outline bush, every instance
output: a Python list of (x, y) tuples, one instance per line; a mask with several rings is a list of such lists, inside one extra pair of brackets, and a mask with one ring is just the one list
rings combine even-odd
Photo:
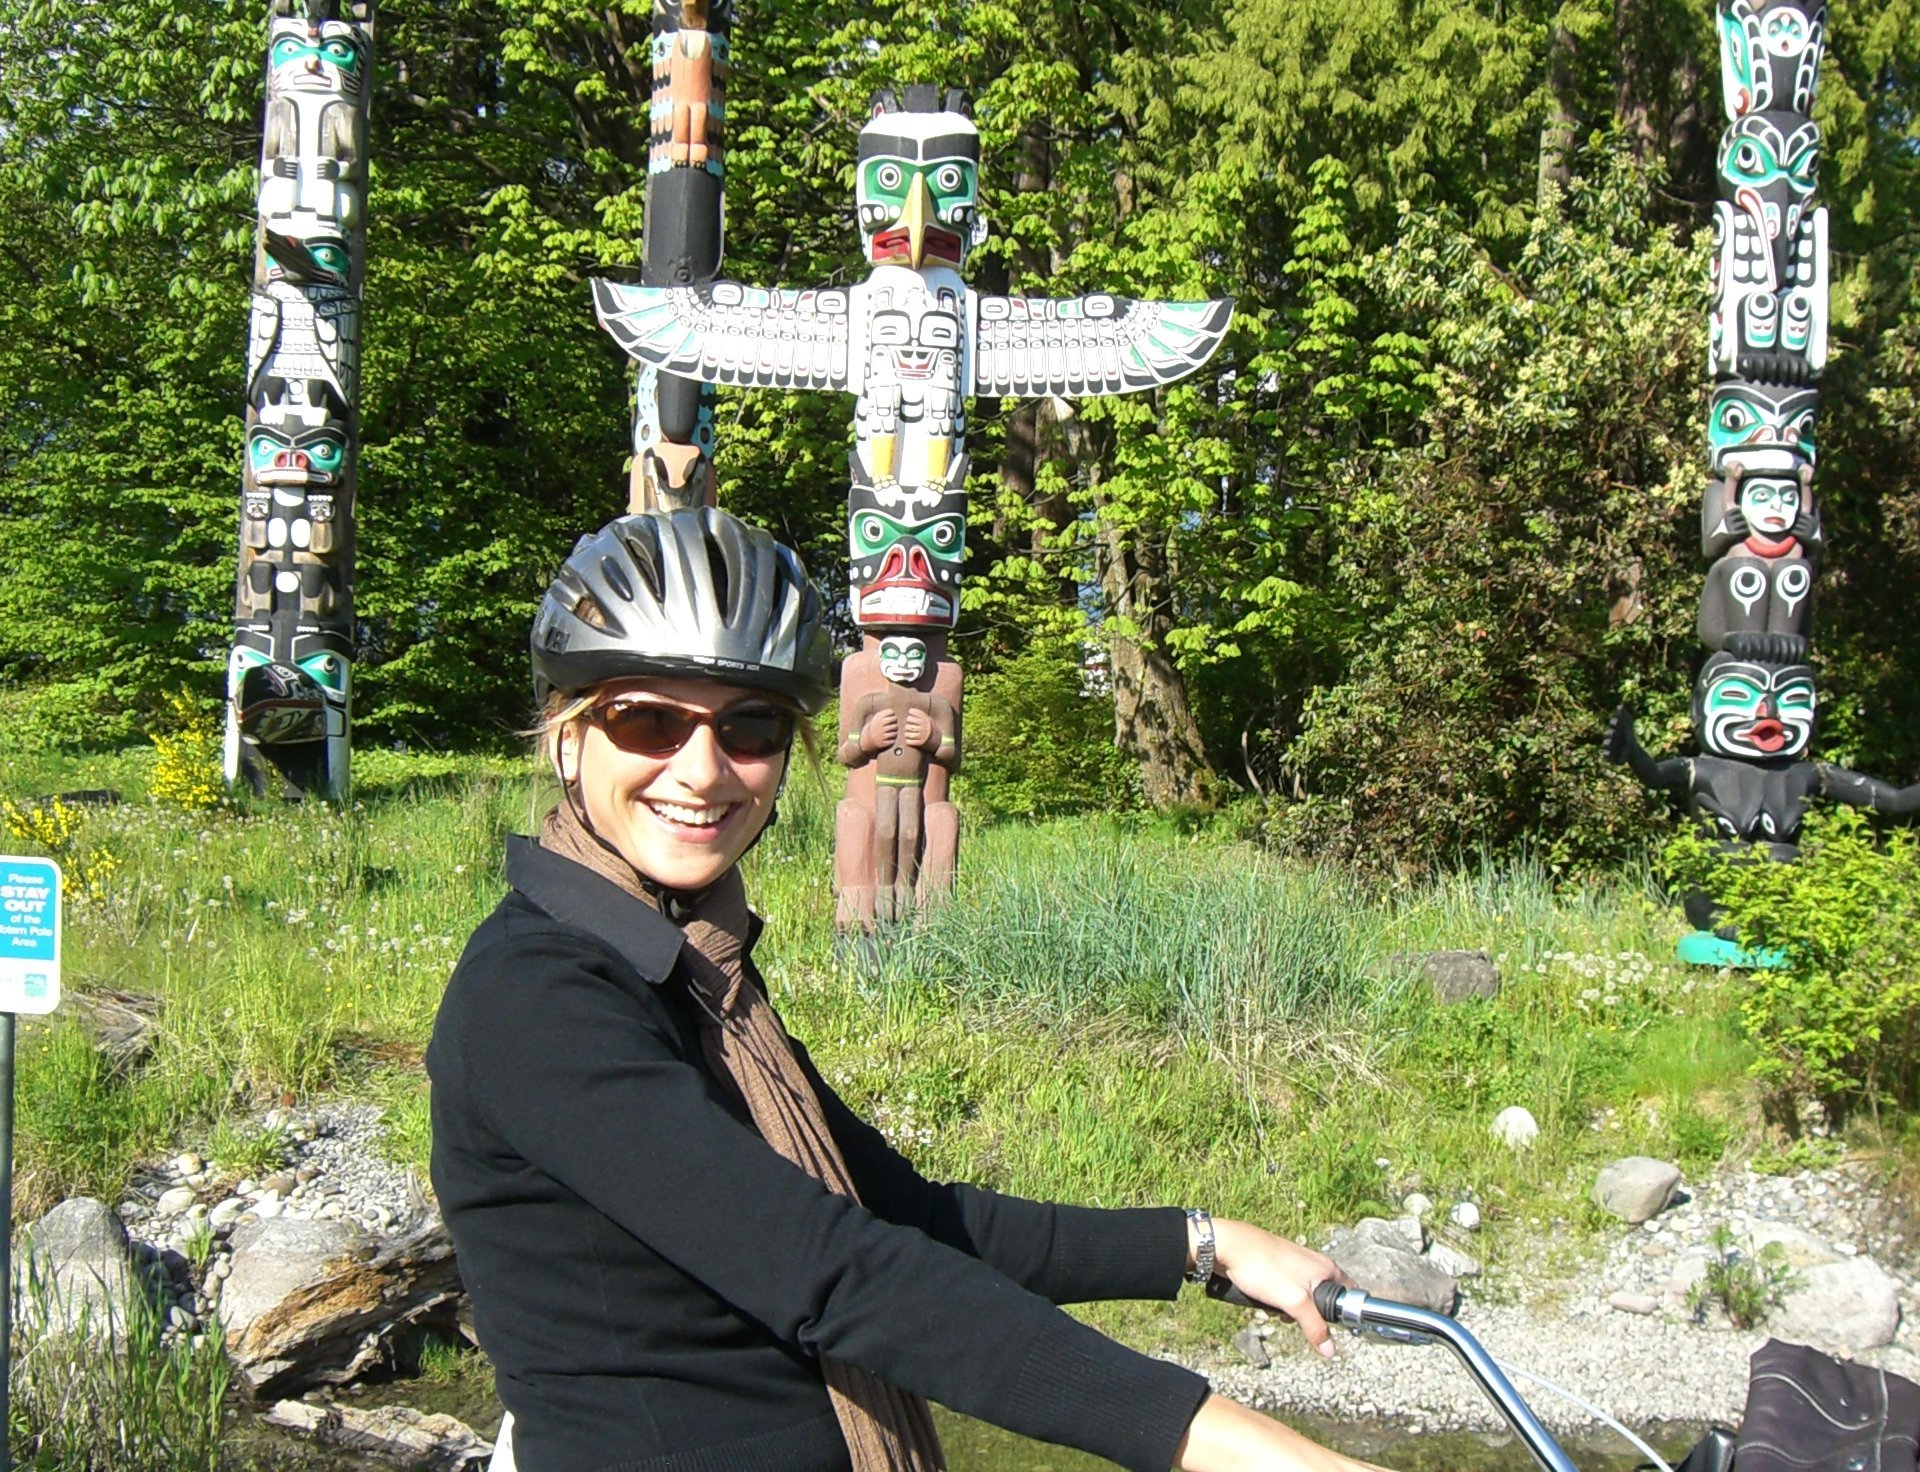
[(1090, 811), (1121, 811), (1140, 806), (1139, 775), (1135, 762), (1115, 747), (1113, 702), (1109, 695), (1088, 691), (1086, 674), (1070, 642), (1038, 642), (990, 672), (968, 677), (965, 695), (961, 791), (967, 804), (984, 807), (1001, 816), (1032, 818)]
[(220, 715), (182, 691), (168, 695), (165, 705), (174, 731), (150, 735), (157, 753), (148, 790), (154, 798), (194, 811), (219, 807), (227, 800), (222, 773)]
[(1851, 809), (1817, 811), (1805, 822), (1798, 863), (1753, 862), (1727, 856), (1700, 833), (1689, 831), (1669, 843), (1663, 867), (1675, 885), (1700, 888), (1726, 909), (1726, 923), (1749, 950), (1778, 949), (1785, 964), (1750, 974), (1740, 1004), (1741, 1022), (1760, 1052), (1751, 1069), (1784, 1105), (1812, 1098), (1842, 1111), (1855, 1104), (1920, 1104), (1920, 834), (1896, 830), (1881, 845), (1864, 815)]

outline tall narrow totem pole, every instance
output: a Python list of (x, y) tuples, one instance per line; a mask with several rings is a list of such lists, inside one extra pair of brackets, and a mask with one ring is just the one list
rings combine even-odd
[[(1892, 814), (1920, 810), (1920, 784), (1903, 789), (1807, 757), (1817, 716), (1815, 678), (1809, 662), (1813, 589), (1824, 544), (1814, 488), (1818, 383), (1827, 358), (1828, 211), (1814, 205), (1821, 135), (1811, 116), (1825, 36), (1826, 6), (1818, 0), (1718, 0), (1723, 89), (1729, 124), (1719, 151), (1708, 366), (1713, 377), (1708, 429), (1709, 475), (1701, 506), (1701, 550), (1711, 563), (1699, 609), (1697, 634), (1709, 652), (1696, 680), (1692, 715), (1701, 755), (1655, 760), (1639, 747), (1629, 707), (1618, 710), (1606, 735), (1607, 756), (1629, 764), (1646, 785), (1680, 795), (1729, 850), (1752, 858), (1792, 862), (1806, 805), (1819, 797)], [(1682, 943), (1682, 957), (1711, 964), (1740, 958), (1736, 948), (1712, 932), (1717, 916), (1704, 895), (1686, 901), (1696, 932)]]
[[(716, 278), (723, 254), (724, 84), (729, 57), (732, 0), (654, 0), (651, 49), (652, 73), (649, 168), (645, 197), (642, 282), (653, 287), (705, 287)], [(629, 511), (713, 504), (714, 383), (666, 373), (644, 361), (637, 375)]]
[(253, 291), (247, 359), (246, 412), (234, 642), (229, 663), (224, 760), (226, 778), (264, 792), (271, 770), (289, 793), (341, 796), (348, 784), (351, 661), (354, 653), (353, 514), (358, 438), (360, 295), (364, 261), (367, 139), (373, 0), (272, 0)]
[(947, 786), (961, 759), (962, 674), (946, 648), (958, 611), (967, 518), (966, 410), (969, 397), (1088, 397), (1153, 389), (1201, 367), (1219, 344), (1231, 319), (1232, 302), (1160, 303), (1101, 294), (1060, 300), (975, 294), (961, 276), (969, 253), (986, 235), (978, 209), (979, 135), (958, 93), (912, 86), (879, 94), (859, 138), (855, 203), (870, 276), (849, 288), (764, 289), (733, 283), (594, 285), (599, 320), (629, 354), (660, 373), (712, 384), (840, 391), (857, 396), (848, 513), (852, 610), (863, 645), (842, 667), (838, 757), (851, 771), (837, 821), (836, 880), (840, 926), (865, 928), (906, 917), (948, 888), (955, 870), (960, 823)]

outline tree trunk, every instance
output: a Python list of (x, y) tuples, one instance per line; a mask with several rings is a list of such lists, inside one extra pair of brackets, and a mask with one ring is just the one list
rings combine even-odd
[(1537, 185), (1537, 200), (1544, 207), (1552, 189), (1564, 194), (1571, 184), (1571, 157), (1576, 140), (1578, 127), (1575, 88), (1575, 44), (1573, 35), (1562, 20), (1556, 19), (1550, 30), (1548, 68), (1548, 113), (1541, 130)]
[(1646, 15), (1647, 0), (1615, 0), (1615, 121), (1635, 161), (1643, 163), (1660, 151), (1661, 141), (1655, 121), (1656, 104), (1666, 85), (1661, 73), (1660, 62)]
[(1117, 746), (1139, 760), (1143, 795), (1155, 809), (1203, 802), (1209, 798), (1213, 773), (1187, 698), (1183, 676), (1167, 652), (1166, 637), (1174, 626), (1172, 592), (1164, 548), (1153, 542), (1133, 540), (1102, 518), (1096, 546), (1100, 582), (1109, 619), (1123, 620), (1135, 633), (1109, 638)]

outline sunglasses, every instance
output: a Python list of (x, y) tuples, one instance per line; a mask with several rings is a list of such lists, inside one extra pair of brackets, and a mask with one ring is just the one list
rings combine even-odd
[(710, 726), (722, 751), (732, 758), (754, 760), (770, 758), (787, 750), (795, 730), (795, 715), (790, 711), (766, 702), (744, 701), (710, 713), (671, 704), (615, 699), (589, 708), (583, 717), (601, 731), (614, 746), (627, 753), (660, 759), (677, 753), (701, 726)]

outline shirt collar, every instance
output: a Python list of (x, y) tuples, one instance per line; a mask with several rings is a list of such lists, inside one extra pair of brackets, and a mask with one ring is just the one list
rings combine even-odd
[(594, 935), (612, 945), (650, 984), (664, 983), (675, 970), (684, 936), (682, 930), (654, 909), (588, 868), (540, 847), (534, 840), (520, 835), (507, 836), (505, 875), (508, 883), (554, 919)]

